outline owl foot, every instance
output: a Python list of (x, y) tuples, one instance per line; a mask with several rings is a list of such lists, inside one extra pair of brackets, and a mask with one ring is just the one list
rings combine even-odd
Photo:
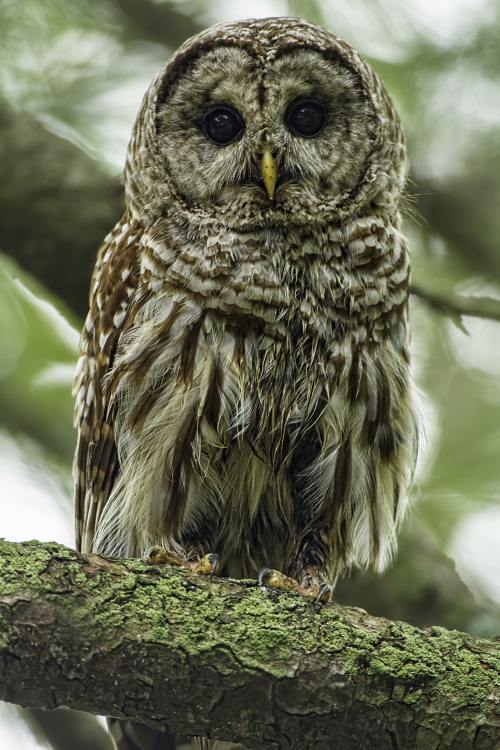
[(332, 600), (333, 588), (330, 584), (324, 582), (320, 584), (318, 592), (316, 598), (316, 602), (323, 603), (328, 603)]
[(296, 593), (307, 598), (312, 598), (319, 603), (328, 603), (332, 598), (333, 587), (325, 582), (320, 582), (316, 577), (309, 575), (305, 576), (302, 583), (276, 570), (268, 568), (264, 568), (259, 572), (258, 579), (258, 586), (277, 589), (286, 592), (291, 592)]
[(148, 550), (143, 559), (144, 562), (149, 565), (159, 565), (166, 564), (178, 567), (186, 567), (186, 561), (181, 555), (167, 550), (159, 546), (153, 546)]
[(219, 557), (214, 553), (207, 554), (197, 560), (191, 561), (187, 560), (179, 554), (164, 549), (158, 546), (153, 546), (147, 553), (144, 558), (144, 562), (149, 565), (157, 565), (166, 564), (185, 569), (190, 570), (195, 573), (212, 576), (216, 574), (219, 567)]
[(300, 587), (297, 581), (276, 570), (269, 568), (262, 568), (258, 575), (258, 584), (262, 587), (274, 588), (282, 591), (300, 593)]
[(218, 555), (214, 553), (210, 553), (205, 555), (197, 561), (187, 563), (187, 566), (195, 573), (212, 576), (216, 574), (220, 565), (220, 560)]
[(303, 576), (301, 586), (306, 595), (313, 596), (318, 603), (327, 603), (331, 601), (333, 590), (333, 586), (326, 582), (320, 571), (317, 567), (308, 567)]

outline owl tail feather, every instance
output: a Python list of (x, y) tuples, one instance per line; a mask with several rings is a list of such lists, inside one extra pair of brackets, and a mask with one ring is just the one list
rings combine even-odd
[(167, 733), (151, 728), (146, 725), (108, 717), (107, 722), (109, 731), (113, 744), (114, 750), (245, 750), (243, 745), (215, 740), (209, 740), (205, 738), (190, 738), (176, 734)]

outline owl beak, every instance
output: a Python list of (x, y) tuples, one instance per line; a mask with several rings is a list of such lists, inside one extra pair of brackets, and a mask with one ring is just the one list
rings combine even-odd
[(273, 200), (278, 176), (277, 165), (269, 147), (265, 146), (260, 164), (260, 174), (270, 201)]

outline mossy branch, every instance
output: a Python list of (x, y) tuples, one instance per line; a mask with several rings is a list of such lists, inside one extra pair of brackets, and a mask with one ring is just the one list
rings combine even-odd
[(297, 596), (261, 590), (253, 583), (200, 577), (168, 567), (149, 567), (137, 560), (115, 561), (92, 555), (84, 556), (56, 544), (0, 542), (0, 699), (26, 706), (49, 709), (61, 706), (136, 720), (180, 732), (238, 741), (256, 750), (313, 748), (317, 750), (375, 748), (382, 750), (421, 748), (493, 750), (498, 739), (499, 655), (496, 643), (439, 628), (423, 629), (370, 616), (362, 610), (331, 605), (322, 608)]

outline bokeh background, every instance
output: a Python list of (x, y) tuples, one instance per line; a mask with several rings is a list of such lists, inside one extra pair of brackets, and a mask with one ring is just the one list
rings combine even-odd
[[(298, 15), (319, 23), (350, 41), (380, 72), (403, 118), (412, 162), (412, 206), (405, 223), (413, 251), (413, 281), (426, 292), (447, 299), (458, 293), (500, 315), (500, 5), (497, 0), (230, 0), (0, 0), (0, 535), (12, 540), (57, 540), (72, 546), (71, 462), (74, 444), (71, 386), (80, 326), (85, 313), (88, 282), (97, 247), (121, 212), (120, 172), (132, 123), (146, 86), (167, 57), (184, 39), (211, 23), (251, 16)], [(424, 625), (435, 624), (483, 635), (500, 632), (500, 322), (445, 312), (416, 297), (412, 300), (414, 373), (422, 395), (422, 409), (427, 439), (418, 467), (414, 509), (404, 531), (396, 564), (382, 577), (355, 577), (341, 586), (337, 598), (377, 613)], [(47, 715), (0, 705), (0, 747), (31, 749), (41, 746), (61, 750), (110, 750), (103, 728), (93, 717), (62, 711)]]

